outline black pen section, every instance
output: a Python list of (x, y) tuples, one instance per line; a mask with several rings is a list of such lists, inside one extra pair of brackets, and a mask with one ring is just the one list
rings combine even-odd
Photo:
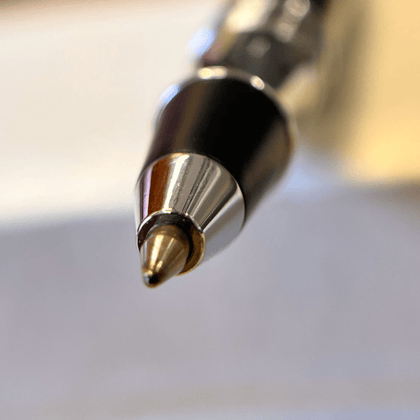
[(291, 140), (286, 116), (272, 98), (263, 91), (255, 88), (248, 82), (232, 78), (195, 80), (183, 86), (180, 90), (166, 105), (161, 112), (157, 122), (155, 135), (144, 168), (156, 160), (171, 153), (186, 152), (206, 155), (221, 163), (235, 178), (243, 192), (246, 208), (246, 218), (250, 215), (269, 188), (279, 179), (287, 165), (291, 151)]

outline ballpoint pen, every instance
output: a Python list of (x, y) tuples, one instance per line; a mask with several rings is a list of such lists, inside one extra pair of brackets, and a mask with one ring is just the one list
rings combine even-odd
[(195, 72), (189, 78), (166, 91), (156, 122), (155, 133), (149, 152), (136, 185), (136, 210), (137, 242), (141, 257), (142, 275), (147, 286), (154, 287), (174, 276), (189, 272), (232, 241), (240, 232), (242, 227), (266, 193), (280, 178), (289, 162), (293, 143), (290, 116), (283, 106), (280, 93), (298, 70), (317, 60), (322, 49), (322, 34), (323, 20), (328, 8), (327, 2), (319, 0), (239, 0), (228, 2), (213, 30), (208, 32), (201, 46), (202, 51)]

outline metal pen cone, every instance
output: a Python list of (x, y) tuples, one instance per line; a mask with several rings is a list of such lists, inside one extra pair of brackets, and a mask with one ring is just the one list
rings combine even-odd
[(189, 240), (185, 233), (179, 227), (172, 225), (160, 226), (155, 228), (149, 233), (140, 250), (141, 256), (143, 277), (145, 284), (149, 287), (155, 287), (161, 284), (168, 279), (177, 275), (182, 271), (187, 261), (190, 249)]

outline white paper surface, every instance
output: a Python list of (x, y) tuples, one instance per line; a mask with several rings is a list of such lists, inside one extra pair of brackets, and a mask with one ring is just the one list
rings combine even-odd
[[(0, 405), (5, 412), (3, 418), (48, 418), (77, 419), (140, 418), (144, 415), (208, 412), (233, 413), (237, 410), (278, 410), (304, 410), (315, 414), (297, 418), (316, 418), (317, 410), (333, 413), (344, 410), (419, 410), (420, 374), (419, 296), (420, 290), (420, 219), (417, 187), (393, 191), (341, 191), (311, 202), (270, 199), (230, 247), (189, 275), (178, 277), (155, 290), (146, 289), (140, 281), (138, 256), (135, 247), (133, 220), (127, 217), (101, 218), (6, 232), (0, 238), (1, 254)], [(342, 418), (360, 418), (349, 412)]]

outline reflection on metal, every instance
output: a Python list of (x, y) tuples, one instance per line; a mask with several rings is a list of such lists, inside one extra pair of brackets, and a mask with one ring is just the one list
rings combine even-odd
[[(245, 219), (245, 196), (248, 216), (271, 186), (280, 178), (289, 160), (291, 147), (288, 117), (278, 100), (278, 92), (293, 73), (305, 63), (313, 61), (318, 55), (321, 43), (320, 27), (324, 10), (321, 6), (312, 7), (308, 0), (237, 0), (229, 2), (217, 26), (205, 40), (206, 48), (197, 66), (197, 72), (184, 83), (170, 89), (163, 99), (163, 106), (157, 119), (156, 134), (147, 167), (142, 173), (137, 186), (137, 230), (138, 246), (143, 256), (143, 268), (146, 283), (158, 283), (169, 274), (159, 273), (157, 260), (163, 262), (165, 250), (160, 249), (163, 243), (176, 254), (184, 249), (179, 241), (162, 234), (154, 236), (155, 229), (164, 229), (171, 224), (188, 236), (189, 252), (187, 259), (176, 258), (178, 263), (165, 269), (172, 274), (189, 272), (202, 261), (229, 244), (239, 233)], [(219, 163), (205, 155), (213, 156), (224, 164), (235, 175), (236, 179)], [(213, 148), (206, 146), (210, 142), (218, 145)], [(232, 153), (220, 150), (231, 147)]]
[(276, 23), (274, 27), (274, 31), (279, 40), (286, 42), (290, 42), (297, 32), (302, 21), (310, 11), (310, 0), (287, 0), (284, 4), (282, 9), (282, 13)]
[(258, 59), (262, 58), (269, 50), (271, 48), (271, 44), (269, 40), (262, 36), (253, 39), (250, 44), (248, 44), (246, 48), (248, 53), (255, 58)]
[(355, 0), (279, 0), (273, 1), (231, 0), (225, 7), (214, 28), (214, 40), (207, 48), (198, 62), (198, 66), (221, 66), (244, 71), (259, 78), (276, 91), (278, 100), (298, 122), (301, 144), (309, 157), (351, 182), (400, 182), (420, 179), (420, 153), (417, 117), (420, 106), (419, 60), (418, 47), (420, 32), (417, 19), (420, 10), (419, 1), (409, 0), (404, 3)]
[[(259, 77), (240, 69), (221, 66), (213, 66), (209, 67), (203, 67), (198, 69), (186, 79), (176, 85), (172, 85), (171, 89), (176, 89), (177, 93), (181, 92), (184, 87), (190, 84), (196, 83), (198, 79), (205, 80), (229, 79), (242, 81), (249, 84), (258, 90), (263, 91), (265, 95), (271, 99), (275, 105), (279, 108), (282, 113), (286, 113), (287, 109), (281, 101), (279, 101), (279, 90), (272, 89), (272, 86), (265, 82)], [(165, 100), (161, 97), (160, 103), (158, 108), (159, 116), (169, 102)]]
[(155, 287), (161, 284), (168, 279), (177, 275), (184, 269), (189, 255), (190, 247), (188, 237), (181, 228), (175, 225), (162, 225), (150, 230), (140, 250), (143, 278), (146, 285), (150, 287)]
[(187, 153), (174, 153), (159, 160), (148, 167), (140, 177), (136, 187), (137, 199), (136, 223), (139, 249), (141, 249), (150, 231), (157, 226), (174, 225), (180, 227), (190, 240), (190, 250), (188, 258), (180, 273), (186, 273), (198, 265), (200, 261), (209, 257), (214, 253), (227, 245), (238, 235), (243, 223), (245, 215), (244, 201), (240, 188), (234, 179), (224, 167), (208, 157)]
[(327, 7), (320, 1), (315, 4), (308, 0), (237, 0), (229, 2), (222, 15), (218, 20), (214, 32), (214, 41), (210, 44), (206, 44), (207, 48), (199, 61), (198, 66), (224, 66), (245, 71), (257, 76), (276, 89), (281, 88), (286, 79), (301, 65), (313, 61), (318, 57), (322, 46), (322, 37), (321, 32), (323, 20)]
[(308, 0), (286, 0), (284, 7), (285, 11), (289, 14), (290, 18), (296, 20), (296, 21), (300, 20), (306, 16), (309, 13), (310, 9), (310, 1)]
[(176, 84), (172, 84), (161, 94), (160, 98), (160, 102), (162, 105), (163, 106), (168, 103), (169, 103), (172, 98), (179, 92), (179, 86)]
[(198, 56), (204, 53), (215, 40), (215, 30), (207, 26), (204, 26), (199, 29), (189, 41), (187, 46), (187, 50), (190, 54), (194, 56)]
[(205, 80), (212, 79), (221, 79), (225, 78), (228, 74), (228, 72), (227, 68), (220, 66), (216, 66), (212, 67), (208, 67), (202, 68), (197, 71), (197, 74), (198, 78)]
[[(281, 0), (256, 3), (250, 0), (232, 0), (223, 11), (214, 28), (214, 41), (203, 54), (197, 66), (221, 66), (242, 70), (257, 76), (276, 91), (278, 100), (296, 120), (301, 135), (299, 139), (309, 158), (351, 182), (400, 182), (420, 179), (420, 157), (418, 115), (420, 107), (419, 59), (418, 48), (420, 37), (418, 18), (420, 7), (418, 1), (392, 2), (353, 0)], [(248, 26), (242, 16), (249, 16)]]
[(226, 27), (231, 31), (247, 31), (254, 30), (266, 22), (271, 12), (276, 8), (277, 2), (276, 0), (238, 0), (232, 3), (232, 7), (227, 15), (225, 23)]
[(250, 78), (251, 85), (255, 88), (259, 90), (263, 90), (265, 88), (265, 84), (258, 76), (254, 76)]
[[(151, 152), (147, 165), (162, 156), (173, 153), (154, 162), (143, 173), (138, 186), (138, 241), (140, 248), (153, 228), (170, 224), (178, 227), (189, 237), (190, 251), (182, 272), (190, 271), (203, 259), (227, 244), (238, 234), (244, 219), (244, 200), (237, 184), (227, 171), (213, 160), (196, 154), (174, 153), (183, 150), (196, 151), (213, 156), (224, 164), (239, 181), (247, 204), (247, 215), (251, 207), (250, 200), (256, 191), (266, 191), (279, 177), (266, 175), (276, 173), (281, 156), (284, 169), (290, 154), (290, 124), (286, 115), (292, 116), (292, 128), (295, 118), (310, 155), (323, 165), (338, 170), (343, 177), (365, 181), (400, 180), (416, 178), (420, 175), (417, 114), (420, 95), (416, 94), (418, 67), (416, 61), (402, 71), (400, 63), (411, 58), (401, 53), (410, 43), (402, 36), (395, 43), (389, 33), (405, 33), (393, 29), (401, 14), (401, 22), (414, 22), (416, 14), (394, 3), (393, 13), (384, 13), (382, 2), (376, 1), (376, 16), (382, 16), (386, 30), (381, 33), (364, 21), (368, 2), (361, 0), (231, 0), (198, 50), (203, 52), (197, 63), (197, 70), (166, 103), (165, 112), (158, 121), (157, 150)], [(247, 118), (256, 128), (261, 122), (262, 106), (254, 107), (257, 99), (248, 92), (233, 89), (235, 79), (242, 81), (265, 94), (277, 106), (276, 137), (268, 130), (247, 136), (253, 130), (241, 119), (231, 118), (239, 102), (246, 104)], [(233, 161), (238, 162), (236, 151), (251, 143), (251, 152), (243, 155), (247, 157), (237, 168), (202, 146), (219, 139), (218, 153), (234, 137), (243, 141), (235, 150)], [(226, 126), (228, 113), (235, 129), (246, 127), (246, 133), (238, 137), (232, 129), (226, 138), (212, 128)], [(383, 61), (383, 45), (392, 46), (391, 59)], [(254, 147), (262, 139), (268, 140), (256, 153)], [(273, 154), (273, 146), (283, 143), (283, 149)], [(398, 99), (406, 106), (394, 112)], [(417, 48), (409, 54), (416, 58)], [(401, 99), (401, 92), (411, 92)], [(256, 155), (256, 165), (249, 164)], [(387, 43), (383, 43), (384, 35), (388, 35)], [(412, 78), (399, 77), (403, 73)], [(259, 202), (263, 194), (253, 202)]]

